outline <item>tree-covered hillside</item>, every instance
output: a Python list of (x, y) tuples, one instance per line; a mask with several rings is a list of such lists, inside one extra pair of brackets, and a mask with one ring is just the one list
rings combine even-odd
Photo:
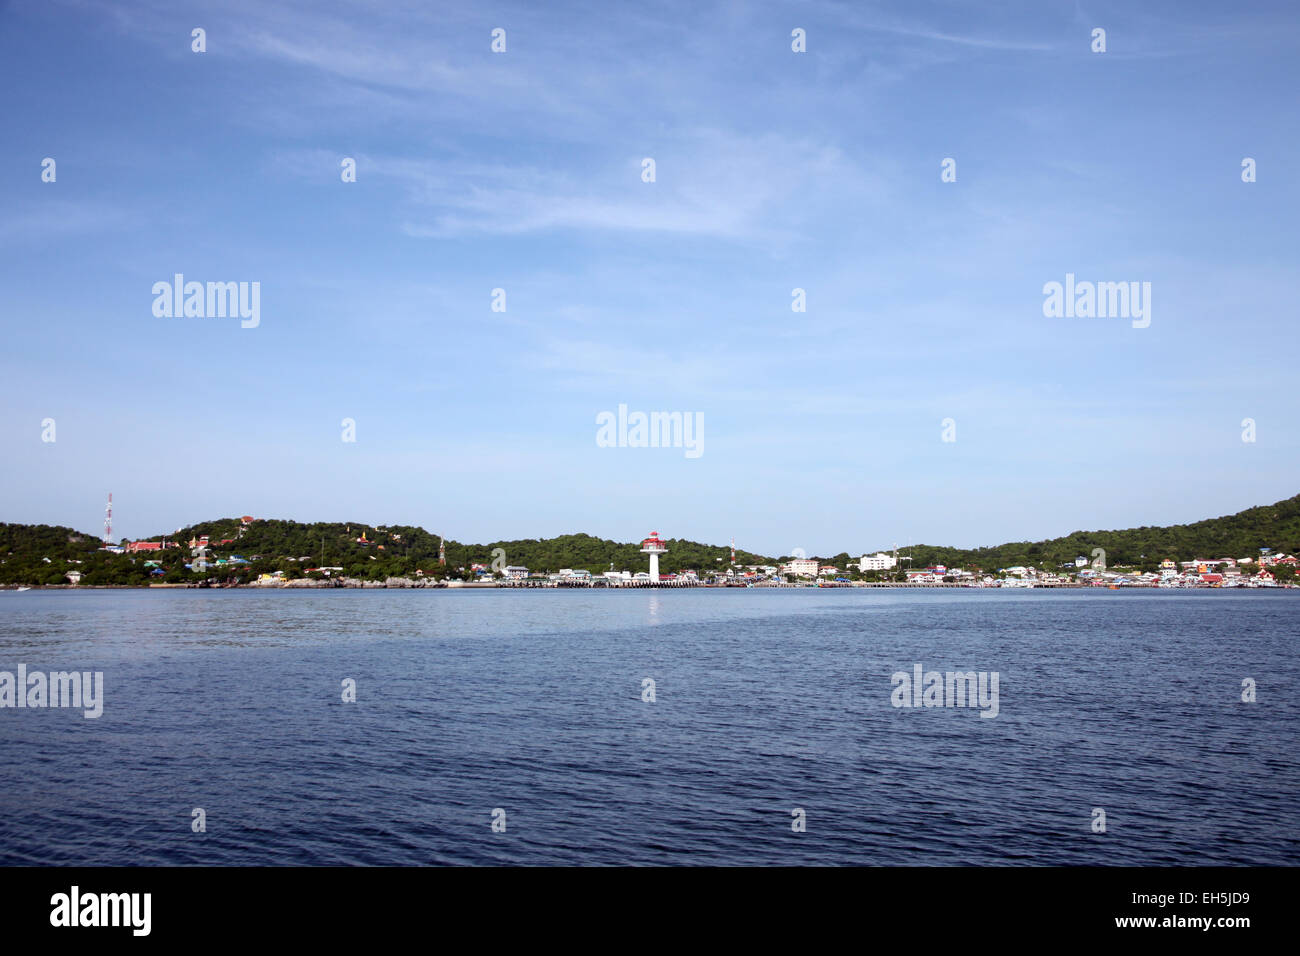
[(1300, 550), (1300, 495), (1271, 505), (1255, 507), (1235, 514), (1184, 525), (1105, 531), (1077, 531), (1063, 537), (1037, 542), (1015, 542), (987, 548), (963, 549), (916, 544), (899, 553), (912, 557), (911, 566), (979, 567), (985, 570), (1015, 566), (1054, 567), (1073, 562), (1078, 555), (1092, 560), (1094, 548), (1104, 549), (1108, 566), (1155, 567), (1164, 558), (1180, 561), (1202, 558), (1258, 558), (1260, 547), (1293, 554)]
[[(183, 583), (209, 579), (244, 582), (273, 571), (297, 578), (318, 567), (343, 568), (346, 575), (371, 580), (413, 575), (417, 570), (436, 577), (456, 574), (474, 564), (522, 565), (535, 572), (555, 572), (565, 567), (598, 573), (609, 569), (640, 570), (649, 566), (638, 542), (618, 542), (583, 534), (471, 544), (446, 540), (446, 567), (438, 566), (439, 536), (416, 526), (373, 526), (358, 522), (299, 522), (274, 519), (254, 521), (245, 526), (237, 516), (203, 522), (149, 540), (175, 542), (181, 546), (154, 552), (117, 555), (102, 551), (97, 537), (60, 526), (0, 524), (0, 584), (59, 584), (71, 570), (82, 573), (81, 584)], [(1062, 538), (970, 549), (915, 545), (904, 551), (914, 569), (936, 564), (990, 570), (1018, 565), (1051, 568), (1073, 563), (1077, 555), (1092, 559), (1095, 548), (1105, 549), (1108, 566), (1154, 567), (1163, 559), (1258, 557), (1260, 547), (1292, 553), (1300, 551), (1300, 495), (1284, 501), (1186, 525), (1072, 533)], [(729, 547), (665, 538), (668, 550), (659, 563), (666, 574), (686, 568), (706, 572), (729, 567)], [(211, 567), (199, 573), (185, 568), (191, 560), (190, 539), (209, 538)], [(776, 558), (738, 550), (737, 562), (742, 565), (775, 564)], [(857, 554), (843, 552), (824, 559), (844, 571)]]
[[(257, 520), (240, 535), (239, 518), (200, 523), (183, 529), (171, 538), (187, 543), (190, 538), (206, 535), (214, 546), (223, 539), (234, 539), (234, 544), (217, 548), (247, 556), (310, 557), (315, 566), (363, 567), (363, 563), (390, 570), (395, 574), (412, 573), (416, 568), (429, 572), (437, 567), (439, 537), (421, 528), (406, 526), (377, 526), (358, 523), (302, 523), (278, 520)], [(635, 569), (649, 564), (638, 543), (621, 543), (580, 533), (548, 539), (520, 539), (471, 545), (450, 539), (445, 540), (447, 566), (467, 567), (473, 564), (492, 565), (495, 549), (502, 549), (504, 564), (526, 566), (532, 571), (555, 572), (562, 568), (585, 569), (595, 572), (608, 571), (611, 561), (617, 569)], [(667, 538), (669, 553), (661, 558), (660, 567), (666, 572), (686, 568), (725, 567), (729, 559), (729, 548)], [(738, 550), (738, 563), (770, 563), (770, 559)], [(357, 541), (364, 535), (367, 543)]]
[(30, 585), (66, 583), (65, 573), (68, 569), (80, 567), (74, 562), (91, 560), (102, 554), (96, 550), (102, 545), (99, 539), (62, 526), (30, 525), (0, 523), (0, 584), (26, 584)]
[[(562, 568), (585, 569), (595, 572), (609, 571), (611, 564), (615, 570), (642, 570), (648, 567), (648, 556), (640, 552), (640, 543), (621, 543), (584, 534), (572, 534), (549, 539), (522, 539), (469, 547), (473, 554), (490, 556), (492, 549), (501, 548), (508, 564), (525, 566), (532, 570), (554, 572)], [(667, 573), (690, 568), (700, 571), (724, 569), (729, 566), (730, 548), (726, 546), (713, 546), (680, 539), (664, 539), (669, 551), (660, 557), (660, 570)], [(773, 563), (770, 558), (737, 549), (737, 564), (748, 565)]]

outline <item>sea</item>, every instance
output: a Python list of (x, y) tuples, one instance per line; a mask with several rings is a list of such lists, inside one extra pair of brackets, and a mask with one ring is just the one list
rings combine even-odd
[[(100, 716), (75, 707), (0, 707), (0, 865), (1294, 865), (1300, 862), (1300, 591), (754, 589), (42, 590), (0, 592), (0, 671), (100, 673)], [(951, 693), (946, 673), (982, 675), (985, 697)], [(933, 706), (908, 682), (920, 673)]]

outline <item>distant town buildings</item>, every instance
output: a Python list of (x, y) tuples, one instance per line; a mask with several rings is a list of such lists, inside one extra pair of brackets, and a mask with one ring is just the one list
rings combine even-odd
[(803, 577), (816, 577), (819, 570), (819, 561), (814, 558), (792, 558), (781, 570), (785, 573)]
[(896, 567), (897, 561), (893, 556), (883, 552), (879, 552), (873, 556), (863, 555), (859, 562), (859, 570), (864, 573), (870, 571), (890, 570)]
[[(1265, 588), (1300, 587), (1295, 572), (1300, 563), (1297, 556), (1262, 548), (1254, 556), (1182, 559), (1141, 556), (1136, 566), (1089, 560), (1086, 556), (1043, 558), (1044, 567), (1026, 566), (987, 568), (911, 567), (912, 556), (878, 552), (849, 560), (844, 571), (818, 557), (795, 557), (780, 566), (764, 565), (739, 566), (734, 563), (735, 543), (731, 544), (732, 561), (710, 554), (701, 568), (660, 573), (659, 556), (668, 552), (668, 543), (655, 532), (641, 542), (640, 551), (648, 556), (649, 571), (582, 568), (534, 571), (522, 565), (498, 566), (504, 562), (464, 564), (456, 568), (482, 585), (553, 587), (723, 586), (730, 587), (867, 587), (872, 586), (1045, 588), (1049, 587)], [(303, 586), (356, 585), (364, 578), (367, 586), (464, 586), (472, 582), (448, 581), (423, 570), (414, 570), (411, 580), (381, 565), (388, 584), (353, 564), (345, 575), (343, 567), (312, 567), (311, 562), (324, 559), (324, 545), (318, 557), (269, 555), (270, 560), (296, 562), (311, 579), (296, 570), (263, 573), (257, 582), (291, 584), (300, 580)], [(239, 567), (263, 561), (261, 555), (230, 554), (230, 549), (256, 519), (243, 515), (236, 539), (195, 535), (188, 541), (191, 559), (184, 567), (201, 574), (216, 573), (208, 583), (248, 583), (249, 573), (235, 574)], [(169, 560), (165, 550), (184, 546), (178, 540), (130, 541), (121, 546), (107, 544), (99, 549), (138, 564), (140, 555), (156, 559), (142, 562), (150, 577), (173, 582), (179, 554)], [(373, 539), (365, 528), (353, 534), (348, 526), (348, 537), (367, 551), (381, 552), (402, 541), (402, 536), (379, 525)], [(66, 571), (64, 576), (73, 586), (83, 581), (83, 571)], [(438, 539), (438, 562), (445, 564), (445, 540)], [(369, 561), (384, 560), (389, 554), (365, 554)], [(96, 586), (102, 581), (97, 567), (89, 581)]]

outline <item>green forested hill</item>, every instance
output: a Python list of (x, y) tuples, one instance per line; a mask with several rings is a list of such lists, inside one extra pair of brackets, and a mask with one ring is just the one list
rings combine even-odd
[[(186, 546), (191, 537), (209, 536), (213, 559), (247, 558), (250, 564), (227, 566), (200, 576), (245, 579), (276, 569), (297, 577), (313, 566), (343, 567), (348, 575), (372, 579), (413, 574), (418, 569), (438, 576), (475, 563), (491, 565), (495, 548), (503, 550), (505, 564), (527, 566), (531, 571), (554, 572), (562, 568), (638, 570), (649, 564), (636, 542), (617, 542), (584, 534), (472, 544), (446, 540), (447, 568), (438, 566), (438, 535), (415, 526), (373, 526), (357, 522), (299, 522), (273, 519), (256, 521), (242, 530), (239, 517), (200, 522), (165, 537)], [(1292, 553), (1300, 551), (1300, 495), (1277, 503), (1186, 525), (1083, 532), (1041, 542), (1016, 542), (971, 550), (917, 544), (905, 550), (915, 568), (938, 564), (987, 570), (1024, 564), (1050, 568), (1072, 562), (1079, 555), (1092, 559), (1094, 548), (1104, 548), (1108, 566), (1154, 567), (1160, 560), (1257, 556), (1261, 547)], [(82, 572), (84, 584), (139, 584), (157, 580), (174, 582), (194, 579), (184, 566), (190, 559), (189, 547), (136, 555), (113, 555), (100, 551), (98, 538), (69, 528), (40, 525), (0, 524), (0, 584), (57, 584), (70, 569)], [(730, 548), (667, 538), (668, 551), (659, 564), (666, 573), (691, 567), (702, 572), (728, 566)], [(737, 561), (741, 565), (776, 564), (776, 558), (738, 550)], [(844, 552), (826, 559), (844, 569), (851, 556)], [(145, 560), (161, 562), (157, 573), (145, 566)]]
[[(609, 570), (611, 563), (616, 570), (636, 570), (648, 567), (648, 557), (640, 552), (640, 543), (621, 543), (584, 534), (573, 534), (550, 539), (523, 539), (470, 547), (472, 553), (489, 555), (494, 548), (502, 548), (507, 564), (522, 565), (534, 570), (556, 571), (562, 568), (586, 569), (596, 572)], [(727, 568), (731, 549), (727, 546), (715, 546), (679, 539), (664, 539), (669, 551), (660, 558), (660, 569), (666, 573), (688, 568), (702, 571)], [(773, 559), (737, 549), (736, 557), (739, 564), (771, 564)]]
[(95, 559), (101, 542), (97, 537), (80, 533), (70, 527), (0, 523), (0, 584), (53, 584), (66, 583), (65, 574), (67, 570), (79, 567), (75, 562)]
[(1077, 531), (1063, 537), (1037, 542), (1015, 542), (987, 548), (961, 549), (917, 544), (905, 550), (915, 568), (939, 564), (951, 567), (978, 567), (986, 570), (1021, 565), (1052, 568), (1073, 561), (1078, 555), (1092, 559), (1093, 548), (1105, 549), (1107, 565), (1155, 566), (1163, 559), (1225, 558), (1257, 557), (1262, 546), (1292, 554), (1300, 550), (1300, 495), (1271, 505), (1255, 507), (1235, 514), (1184, 525), (1105, 531)]
[[(565, 535), (549, 539), (523, 539), (477, 544), (446, 540), (446, 567), (438, 566), (439, 536), (416, 526), (374, 526), (358, 522), (298, 522), (274, 519), (256, 521), (242, 529), (238, 516), (201, 522), (147, 540), (179, 542), (180, 548), (129, 555), (113, 555), (98, 551), (100, 541), (69, 529), (44, 526), (0, 525), (0, 584), (54, 584), (63, 582), (66, 571), (81, 571), (83, 584), (143, 584), (151, 581), (178, 582), (194, 577), (184, 566), (190, 559), (189, 540), (208, 536), (212, 559), (244, 558), (250, 563), (209, 570), (200, 576), (247, 580), (261, 573), (279, 570), (296, 577), (312, 567), (343, 567), (348, 575), (370, 579), (412, 575), (418, 569), (435, 576), (460, 575), (457, 569), (476, 564), (491, 566), (498, 547), (505, 564), (527, 566), (531, 571), (554, 572), (566, 567), (601, 572), (610, 568), (642, 570), (649, 564), (638, 543), (617, 542), (584, 534)], [(667, 538), (669, 551), (661, 560), (662, 570), (725, 568), (729, 561), (729, 548)], [(744, 564), (770, 563), (772, 559), (738, 550), (737, 561)], [(144, 561), (160, 562), (162, 574), (151, 574)]]
[(83, 534), (67, 527), (43, 525), (31, 525), (0, 523), (0, 556), (8, 554), (34, 554), (39, 552), (43, 556), (58, 557), (79, 556), (83, 552), (94, 551), (102, 544), (97, 536)]
[[(245, 556), (312, 557), (313, 564), (351, 568), (359, 562), (392, 568), (394, 573), (410, 573), (417, 568), (430, 572), (437, 567), (439, 537), (420, 527), (367, 525), (357, 522), (307, 524), (280, 520), (257, 520), (239, 537), (239, 518), (200, 523), (180, 530), (172, 539), (185, 543), (192, 537), (207, 535), (214, 546), (222, 539), (236, 539), (233, 544), (216, 548)], [(492, 563), (494, 549), (502, 549), (506, 565), (524, 565), (531, 570), (552, 572), (565, 568), (607, 571), (612, 561), (617, 569), (635, 569), (647, 564), (646, 556), (639, 553), (639, 543), (621, 543), (584, 534), (571, 534), (549, 539), (521, 539), (473, 545), (446, 539), (446, 562), (453, 567)], [(730, 549), (668, 538), (669, 553), (660, 560), (662, 570), (726, 566)], [(771, 560), (738, 550), (737, 562), (752, 564)], [(363, 533), (371, 545), (356, 541)]]

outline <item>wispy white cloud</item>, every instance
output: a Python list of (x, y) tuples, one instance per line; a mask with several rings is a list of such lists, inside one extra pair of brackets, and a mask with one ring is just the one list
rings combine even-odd
[(904, 36), (947, 44), (994, 50), (1029, 52), (1048, 52), (1057, 48), (1053, 44), (1042, 42), (1013, 40), (1002, 37), (992, 36), (963, 35), (916, 27), (908, 27), (895, 24), (874, 23), (861, 25), (868, 31), (888, 33), (893, 35)]
[(9, 209), (0, 221), (0, 242), (36, 243), (98, 233), (120, 228), (130, 223), (134, 218), (130, 210), (109, 202), (97, 200), (73, 200), (52, 198), (47, 201), (23, 203), (16, 208)]
[[(852, 160), (836, 146), (778, 134), (747, 136), (712, 129), (687, 131), (656, 155), (656, 181), (648, 184), (641, 179), (641, 156), (617, 156), (609, 145), (582, 159), (583, 177), (570, 165), (550, 169), (527, 163), (490, 163), (364, 155), (357, 157), (359, 168), (368, 179), (391, 182), (403, 191), (399, 214), (402, 231), (411, 237), (444, 239), (473, 234), (515, 235), (550, 230), (576, 230), (679, 233), (751, 241), (791, 241), (828, 203), (877, 203), (891, 191), (886, 179)], [(337, 176), (338, 155), (321, 149), (277, 154), (276, 164), (305, 177)]]

